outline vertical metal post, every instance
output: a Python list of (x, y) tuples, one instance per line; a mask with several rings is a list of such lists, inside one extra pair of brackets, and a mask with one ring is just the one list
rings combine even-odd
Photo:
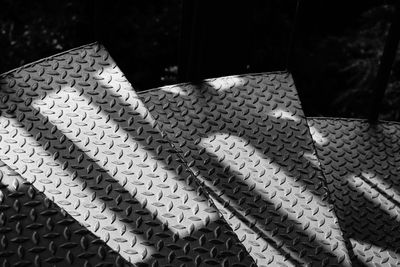
[(198, 57), (197, 59), (198, 54), (202, 52), (199, 47), (201, 43), (201, 39), (199, 31), (200, 26), (199, 9), (198, 11), (200, 5), (199, 0), (188, 0), (186, 1), (182, 1), (181, 7), (182, 11), (182, 15), (180, 29), (179, 51), (178, 66), (179, 80), (180, 82), (185, 81), (194, 80), (198, 77), (200, 63)]
[(209, 0), (185, 0), (183, 3), (183, 10), (180, 45), (179, 76), (181, 82), (186, 81), (195, 81), (205, 78), (236, 74), (245, 72), (248, 61), (249, 32), (251, 23), (251, 17), (247, 17), (252, 11), (253, 6), (251, 1), (237, 1), (221, 0), (217, 1)]
[(396, 54), (400, 38), (400, 4), (397, 3), (395, 6), (395, 11), (393, 17), (392, 23), (389, 30), (380, 64), (376, 78), (376, 79), (373, 85), (373, 92), (372, 105), (371, 110), (369, 115), (369, 119), (374, 122), (378, 119), (379, 115), (379, 111), (381, 107), (383, 98), (387, 87), (392, 67)]
[(297, 32), (298, 23), (300, 6), (300, 0), (297, 0), (296, 3), (295, 11), (293, 21), (291, 32), (289, 38), (289, 43), (287, 51), (286, 64), (286, 69), (290, 71), (292, 66), (292, 62), (294, 54), (294, 49)]

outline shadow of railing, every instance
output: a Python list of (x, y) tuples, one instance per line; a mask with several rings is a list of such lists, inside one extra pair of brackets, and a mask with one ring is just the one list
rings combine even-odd
[(80, 266), (101, 264), (122, 266), (126, 263), (121, 256), (111, 250), (104, 242), (100, 240), (84, 227), (77, 223), (69, 214), (62, 210), (39, 192), (29, 183), (0, 160), (0, 217), (2, 218), (0, 226), (1, 237), (0, 254), (0, 262), (5, 266), (11, 265), (22, 266), (49, 264), (57, 264), (57, 266), (69, 266), (73, 264)]
[[(245, 177), (208, 153), (206, 159), (201, 156), (207, 151), (191, 136), (184, 133), (184, 143), (194, 151), (182, 151), (182, 155), (192, 156), (188, 162), (189, 167), (199, 167), (195, 172), (195, 177), (188, 173), (186, 177), (181, 176), (183, 167), (178, 167), (187, 157), (178, 159), (176, 167), (168, 171), (176, 171), (176, 181), (190, 180), (197, 189), (195, 179), (200, 178), (213, 182), (212, 185), (204, 183), (208, 190), (219, 204), (227, 207), (245, 225), (276, 250), (295, 266), (303, 262), (321, 262), (325, 264), (346, 265), (345, 251), (340, 251), (340, 232), (326, 222), (332, 220), (323, 180), (318, 171), (309, 162), (298, 155), (306, 151), (310, 152), (310, 140), (302, 138), (308, 131), (306, 127), (299, 129), (304, 121), (297, 122), (268, 116), (260, 116), (250, 93), (239, 102), (232, 101), (230, 105), (218, 111), (219, 117), (209, 118), (226, 95), (233, 99), (245, 89), (239, 86), (230, 92), (218, 92), (210, 85), (198, 88), (199, 95), (195, 95), (194, 104), (183, 101), (178, 103), (171, 101), (167, 104), (182, 112), (188, 112), (180, 119), (178, 114), (167, 115), (166, 120), (185, 129), (187, 119), (195, 119), (196, 114), (188, 113), (195, 108), (199, 108), (203, 123), (209, 123), (204, 129), (200, 124), (188, 134), (199, 132), (197, 137), (208, 137), (214, 134), (224, 134), (241, 138), (251, 147), (262, 152), (262, 157), (282, 171), (282, 177), (271, 179), (271, 191), (276, 193), (278, 197), (253, 189), (249, 190), (253, 185), (246, 182)], [(111, 67), (111, 72), (116, 67), (108, 62), (97, 65), (91, 58), (108, 60), (109, 56), (103, 52), (94, 51), (91, 55), (84, 54), (78, 64), (87, 64), (85, 72), (68, 78), (72, 83), (70, 88), (65, 88), (54, 79), (41, 91), (42, 95), (31, 96), (24, 91), (9, 109), (23, 123), (22, 127), (38, 140), (35, 140), (52, 155), (59, 153), (57, 146), (58, 142), (67, 143), (72, 156), (59, 157), (59, 164), (69, 172), (79, 174), (72, 177), (80, 180), (94, 193), (103, 195), (104, 206), (109, 208), (113, 217), (133, 228), (134, 234), (140, 236), (144, 245), (156, 250), (160, 248), (166, 250), (166, 244), (180, 244), (202, 240), (201, 236), (205, 234), (212, 237), (212, 230), (220, 229), (224, 225), (223, 221), (210, 222), (206, 230), (201, 228), (192, 233), (196, 240), (178, 236), (162, 222), (141, 202), (136, 199), (140, 196), (126, 191), (125, 183), (119, 184), (110, 171), (93, 159), (91, 152), (76, 146), (77, 136), (72, 140), (67, 139), (68, 133), (59, 131), (60, 126), (51, 122), (51, 117), (55, 118), (60, 115), (58, 123), (70, 123), (60, 120), (64, 114), (47, 113), (41, 114), (44, 110), (31, 107), (35, 100), (43, 105), (49, 104), (53, 108), (59, 92), (66, 89), (67, 101), (57, 108), (61, 111), (71, 109), (73, 113), (78, 108), (77, 101), (83, 101), (89, 109), (91, 104), (98, 114), (104, 112), (105, 122), (113, 124), (115, 132), (126, 128), (126, 137), (145, 149), (149, 157), (153, 157), (156, 162), (171, 159), (167, 154), (176, 152), (172, 149), (162, 149), (164, 157), (157, 154), (161, 145), (169, 141), (160, 136), (150, 122), (146, 121), (146, 116), (139, 118), (140, 126), (134, 128), (130, 127), (140, 115), (130, 103), (128, 96), (134, 94), (122, 75), (106, 80), (95, 71)], [(233, 257), (233, 247), (240, 259), (245, 256), (239, 251), (243, 248), (234, 242), (227, 241), (228, 249), (222, 249), (223, 245), (218, 243), (199, 244), (206, 246), (210, 252), (213, 246), (221, 245), (220, 254), (211, 253), (210, 262), (226, 257)], [(273, 104), (286, 108), (281, 100), (289, 97), (292, 104), (296, 105), (296, 96), (288, 95), (291, 91), (277, 90)], [(171, 245), (170, 249), (174, 251), (172, 258), (179, 258), (183, 261), (190, 260), (185, 255), (185, 246), (177, 246)], [(83, 170), (73, 168), (75, 159), (88, 164), (90, 173), (96, 173), (98, 178), (89, 175)], [(182, 150), (179, 140), (183, 132), (178, 132), (170, 140), (178, 151)], [(291, 201), (297, 201), (299, 209), (297, 214), (293, 203), (282, 193), (287, 189), (286, 193), (297, 192)], [(149, 139), (136, 136), (147, 126), (149, 136), (158, 136)], [(257, 98), (268, 97), (263, 90), (266, 85), (262, 83), (260, 92), (253, 92)], [(25, 112), (33, 113), (32, 122), (27, 122)], [(159, 236), (154, 235), (155, 231), (148, 231), (152, 228), (167, 234)], [(217, 100), (207, 112), (203, 111), (213, 99)], [(151, 224), (144, 225), (145, 220), (140, 220), (141, 216), (146, 216)], [(85, 116), (84, 119), (91, 120), (91, 128), (96, 119)], [(169, 256), (155, 253), (155, 259)], [(126, 216), (123, 212), (136, 210), (140, 213), (130, 213)], [(232, 241), (237, 239), (225, 228)], [(92, 142), (95, 137), (89, 137), (82, 141)], [(43, 68), (52, 69), (53, 65), (49, 64)], [(280, 185), (283, 180), (289, 187)], [(131, 91), (123, 96), (121, 91)], [(276, 145), (277, 140), (281, 140), (282, 144)], [(138, 227), (133, 222), (141, 221)], [(118, 207), (108, 204), (116, 202)], [(237, 115), (243, 109), (246, 113)], [(293, 219), (293, 213), (300, 217)], [(310, 229), (309, 221), (314, 222)], [(52, 100), (45, 97), (57, 97)], [(159, 246), (161, 238), (164, 244)], [(270, 122), (275, 128), (270, 129)], [(119, 196), (124, 195), (128, 201)], [(205, 254), (199, 250), (198, 255)], [(267, 101), (261, 105), (269, 105)], [(71, 60), (69, 67), (73, 68)], [(258, 130), (253, 128), (257, 124)], [(273, 202), (279, 197), (278, 202)], [(301, 109), (295, 106), (295, 110)]]
[(381, 188), (376, 184), (369, 180), (366, 176), (361, 173), (360, 174), (356, 176), (360, 178), (372, 188), (375, 190), (386, 199), (399, 208), (400, 208), (400, 203), (399, 201), (395, 199), (393, 195), (390, 195)]
[[(400, 208), (398, 199), (399, 195), (398, 168), (399, 160), (396, 156), (400, 150), (399, 142), (400, 126), (394, 129), (381, 124), (374, 126), (365, 121), (355, 120), (341, 120), (320, 119), (309, 122), (318, 133), (331, 141), (325, 144), (314, 143), (325, 174), (339, 221), (345, 237), (351, 241), (349, 248), (354, 264), (365, 265), (387, 260), (393, 263), (393, 259), (397, 262), (400, 254), (399, 245), (400, 247), (399, 221)], [(366, 173), (372, 173), (367, 178)], [(386, 185), (382, 189), (382, 183)]]
[[(208, 194), (239, 218), (242, 223), (253, 229), (258, 236), (267, 241), (269, 245), (273, 247), (283, 255), (285, 259), (295, 265), (302, 264), (295, 258), (310, 257), (312, 260), (328, 262), (325, 258), (330, 257), (330, 264), (340, 264), (345, 260), (344, 255), (338, 256), (322, 247), (321, 243), (326, 240), (316, 240), (314, 230), (307, 232), (298, 221), (294, 220), (288, 219), (288, 213), (280, 210), (276, 208), (276, 204), (271, 201), (266, 197), (255, 191), (251, 192), (253, 197), (260, 202), (252, 200), (248, 203), (240, 203), (240, 198), (244, 196), (241, 192), (234, 192), (234, 188), (222, 187), (222, 183), (212, 186), (208, 186), (206, 182), (201, 185), (206, 187)], [(282, 154), (276, 149), (271, 149), (267, 151), (273, 155), (272, 159), (285, 169), (289, 169), (287, 176), (290, 177), (291, 173), (295, 172), (293, 165), (299, 167), (309, 170), (308, 182), (301, 179), (305, 177), (305, 172), (301, 173), (297, 173), (297, 182), (303, 183), (304, 187), (301, 192), (311, 191), (315, 196), (320, 198), (319, 208), (328, 207), (328, 202), (327, 193), (321, 174), (318, 174), (319, 170), (312, 168), (310, 162), (304, 159), (290, 158), (291, 162), (284, 162), (278, 158)], [(279, 119), (274, 122), (279, 125), (287, 125), (282, 128), (287, 128), (297, 131), (298, 135), (287, 133), (291, 136), (280, 137), (289, 144), (297, 137), (308, 135), (308, 129), (305, 125), (305, 121), (296, 122), (292, 124)], [(225, 170), (224, 174), (226, 178), (229, 178), (231, 184), (243, 184), (243, 177), (239, 177), (211, 155), (207, 155), (208, 162), (205, 166), (211, 166)], [(246, 135), (250, 144), (256, 146), (256, 148), (261, 149), (263, 144), (256, 142), (267, 137), (261, 132)], [(121, 97), (113, 99), (105, 97), (101, 102), (108, 103), (112, 102), (126, 109), (129, 115), (130, 112), (126, 102), (120, 100), (125, 97)], [(252, 221), (247, 218), (250, 214), (239, 212), (244, 208), (238, 205), (238, 204), (251, 209), (258, 209)], [(207, 167), (200, 172), (205, 179), (211, 179), (216, 178), (207, 172), (211, 169)], [(307, 143), (302, 145), (303, 152), (308, 150), (312, 152), (312, 141), (310, 136)], [(186, 146), (199, 147), (198, 151), (202, 149), (199, 145), (191, 142), (190, 138), (185, 138)], [(225, 190), (225, 194), (230, 196), (229, 200), (223, 198), (219, 195), (220, 189)], [(182, 151), (179, 145), (175, 146), (181, 157), (186, 151)], [(264, 124), (263, 117), (254, 121), (254, 124)], [(171, 107), (172, 102), (168, 102), (169, 108), (176, 111), (179, 110), (179, 106)], [(215, 93), (202, 103), (208, 103), (212, 98), (216, 97)], [(218, 120), (223, 121), (230, 120), (221, 116)], [(182, 157), (181, 162), (187, 162), (187, 158)], [(305, 127), (301, 131), (298, 129), (301, 124)], [(317, 258), (318, 254), (323, 255), (324, 259)], [(118, 119), (114, 112), (111, 118)], [(285, 134), (284, 130), (280, 130), (279, 134)], [(318, 184), (314, 184), (315, 179), (319, 179)], [(330, 242), (325, 242), (325, 246), (330, 246)], [(212, 136), (213, 132), (208, 129), (208, 133)], [(232, 106), (231, 109), (239, 109), (239, 107)], [(217, 133), (225, 132), (228, 127)], [(308, 203), (314, 201), (312, 196)], [(171, 122), (173, 116), (167, 119)], [(170, 136), (170, 141), (176, 141)], [(177, 123), (184, 123), (184, 119)], [(333, 225), (329, 225), (330, 232)], [(274, 239), (278, 239), (278, 241), (270, 242)], [(199, 173), (196, 169), (194, 173)], [(298, 198), (303, 198), (299, 194)], [(335, 236), (335, 238), (340, 238), (340, 236)], [(233, 135), (232, 131), (228, 133)], [(200, 97), (196, 99), (204, 99)], [(303, 245), (307, 242), (307, 246)]]
[[(301, 156), (305, 153), (314, 153), (312, 141), (297, 98), (292, 89), (282, 88), (274, 82), (267, 84), (260, 79), (256, 81), (244, 81), (242, 85), (234, 84), (216, 90), (214, 84), (185, 84), (167, 88), (162, 88), (143, 93), (141, 97), (174, 145), (185, 157), (186, 162), (203, 181), (219, 208), (224, 207), (231, 212), (227, 217), (236, 216), (244, 224), (254, 231), (251, 235), (258, 235), (259, 241), (261, 233), (267, 233), (279, 238), (279, 242), (272, 242), (278, 247), (285, 248), (284, 256), (291, 255), (293, 262), (299, 264), (298, 259), (308, 262), (321, 262), (339, 265), (346, 264), (346, 251), (340, 251), (342, 240), (339, 227), (334, 225), (333, 215), (322, 173), (307, 160)], [(273, 179), (276, 174), (267, 168), (251, 174), (251, 166), (246, 170), (250, 171), (245, 174), (232, 170), (234, 160), (227, 160), (230, 148), (237, 146), (238, 142), (227, 140), (233, 137), (238, 137), (243, 140), (244, 148), (253, 152), (241, 156), (236, 162), (246, 164), (243, 160), (252, 159), (253, 153), (260, 153), (260, 159), (274, 166), (280, 175), (280, 179)], [(272, 116), (266, 111), (280, 109), (294, 111), (295, 120), (289, 120)], [(210, 146), (209, 152), (200, 142), (208, 137), (221, 143)], [(271, 245), (271, 238), (264, 234), (261, 238)], [(257, 182), (263, 183), (265, 190), (257, 190)], [(290, 200), (304, 203), (297, 206), (300, 210), (294, 211), (297, 207)], [(225, 151), (218, 155), (213, 155), (212, 150)], [(253, 82), (250, 92), (246, 88), (248, 82)], [(234, 77), (236, 83), (240, 83), (240, 77)], [(278, 86), (275, 91), (267, 88), (274, 86)], [(311, 229), (309, 223), (317, 221)], [(303, 217), (300, 212), (310, 213)], [(227, 137), (218, 139), (217, 135)], [(330, 241), (324, 234), (331, 236)], [(331, 251), (332, 244), (337, 244)], [(285, 189), (287, 194), (281, 194)]]

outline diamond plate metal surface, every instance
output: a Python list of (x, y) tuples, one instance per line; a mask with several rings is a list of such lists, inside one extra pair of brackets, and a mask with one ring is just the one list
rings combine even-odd
[(311, 136), (301, 108), (291, 75), (285, 73), (264, 73), (211, 79), (199, 84), (183, 84), (159, 88), (138, 94), (166, 133), (189, 167), (203, 183), (207, 191), (241, 240), (259, 266), (293, 266), (302, 265), (325, 266), (348, 266), (350, 262), (342, 235), (333, 208), (330, 204), (324, 179), (318, 165), (311, 164), (310, 160), (316, 160)]
[(94, 266), (98, 265), (107, 266), (113, 265), (118, 266), (124, 266), (125, 262), (117, 253), (113, 252), (100, 240), (63, 210), (58, 207), (18, 174), (1, 161), (0, 162), (0, 266), (69, 266), (73, 264), (77, 266)]
[(353, 256), (352, 260), (354, 265), (372, 266), (400, 266), (400, 260), (400, 135), (400, 123), (380, 123), (374, 126), (363, 120), (341, 119), (311, 119), (308, 123), (317, 148), (317, 153), (327, 180), (331, 197), (335, 206), (336, 213), (350, 252)]
[[(0, 159), (85, 227), (101, 239), (128, 262), (145, 266), (194, 266), (213, 265), (252, 266), (254, 262), (203, 190), (196, 178), (160, 131), (150, 114), (104, 48), (95, 44), (72, 50), (7, 73), (0, 78), (1, 89), (0, 94)], [(325, 225), (318, 216), (318, 224)], [(316, 245), (317, 255), (322, 255)], [(191, 152), (194, 157), (200, 152)], [(337, 234), (333, 230), (332, 237)]]

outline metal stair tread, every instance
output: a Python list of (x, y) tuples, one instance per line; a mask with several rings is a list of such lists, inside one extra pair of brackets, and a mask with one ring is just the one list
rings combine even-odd
[(308, 118), (309, 125), (315, 144), (320, 162), (328, 184), (328, 188), (348, 247), (352, 255), (352, 261), (354, 265), (371, 266), (398, 266), (400, 262), (400, 256), (398, 250), (400, 243), (399, 227), (400, 203), (399, 183), (400, 171), (400, 124), (393, 122), (380, 122), (374, 125), (365, 120), (328, 118)]
[(312, 140), (291, 75), (284, 72), (250, 74), (209, 79), (197, 84), (189, 83), (162, 87), (138, 93), (157, 122), (195, 174), (204, 184), (209, 194), (259, 266), (276, 265), (280, 264), (284, 266), (301, 264), (339, 266), (349, 266), (349, 259), (341, 231), (329, 200), (325, 182), (316, 157)]

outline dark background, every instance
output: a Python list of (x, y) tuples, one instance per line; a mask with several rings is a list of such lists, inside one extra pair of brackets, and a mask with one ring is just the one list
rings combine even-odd
[[(1, 0), (0, 19), (0, 73), (56, 53), (97, 40), (104, 44), (137, 91), (179, 82), (243, 73), (282, 70), (286, 68), (290, 36), (293, 26), (296, 2), (292, 0), (203, 1), (199, 0), (93, 1), (74, 0), (64, 1), (44, 0), (40, 1)], [(371, 87), (377, 71), (390, 20), (394, 10), (393, 1), (375, 0), (331, 1), (303, 0), (300, 6), (292, 55), (289, 62), (307, 116), (366, 117), (371, 99)], [(397, 55), (381, 113), (381, 119), (400, 121), (400, 61)]]

